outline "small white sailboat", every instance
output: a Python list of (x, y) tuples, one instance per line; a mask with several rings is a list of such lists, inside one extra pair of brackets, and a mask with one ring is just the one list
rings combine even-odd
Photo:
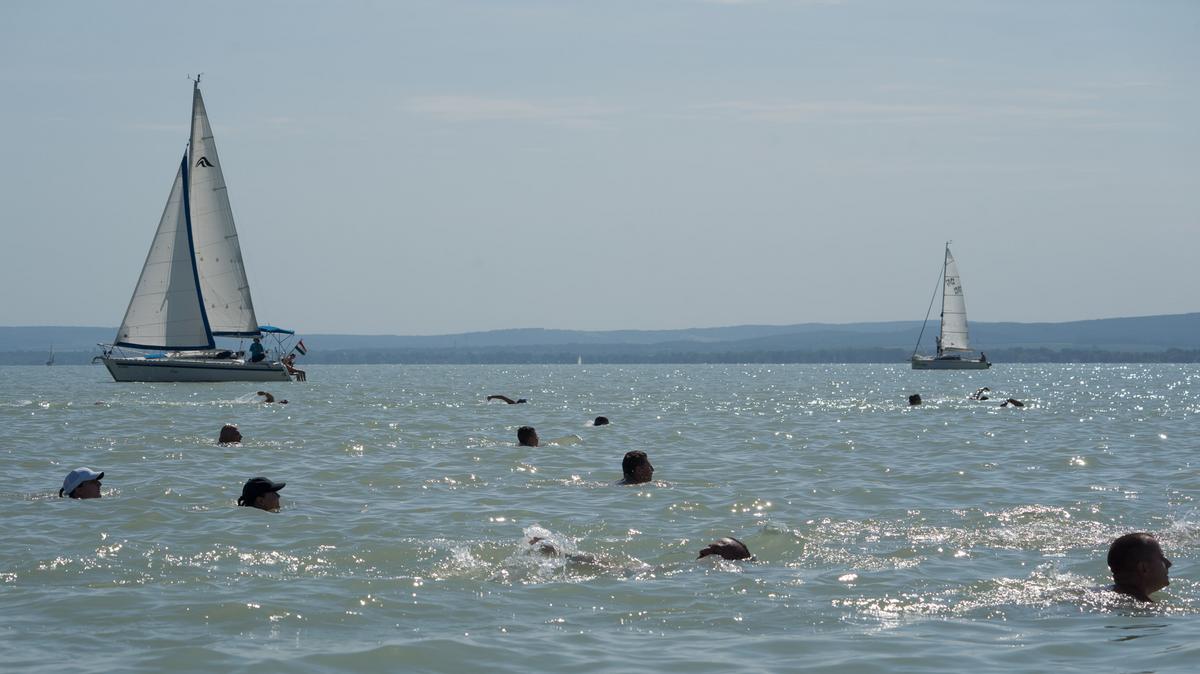
[[(102, 361), (117, 382), (204, 381), (286, 381), (291, 379), (288, 370), (279, 360), (293, 331), (258, 325), (218, 154), (196, 77), (194, 81), (190, 141), (177, 172), (166, 205), (139, 278), (113, 345), (103, 345)], [(218, 349), (214, 338), (259, 339), (266, 334), (276, 338), (272, 353), (253, 345), (250, 353), (261, 352), (257, 360), (240, 350)], [(128, 355), (122, 349), (153, 352)]]
[(48, 357), (46, 364), (48, 366), (53, 366), (55, 362), (54, 355), (54, 350), (53, 345), (51, 345)]
[(912, 369), (986, 369), (992, 366), (981, 351), (979, 359), (966, 359), (960, 354), (972, 351), (969, 341), (965, 300), (958, 269), (947, 242), (940, 283), (942, 290), (942, 309), (939, 334), (936, 338), (936, 356), (926, 356), (917, 354), (936, 295), (936, 288), (911, 360)]

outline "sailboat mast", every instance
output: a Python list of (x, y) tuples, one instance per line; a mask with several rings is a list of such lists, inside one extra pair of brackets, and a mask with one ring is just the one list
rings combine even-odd
[[(945, 262), (943, 268), (940, 272), (933, 291), (931, 297), (918, 339), (914, 347), (913, 356), (919, 351), (921, 342), (932, 310), (932, 307), (937, 297), (938, 290), (942, 285), (944, 281), (945, 269)], [(943, 313), (944, 311), (944, 296), (943, 298)]]
[(950, 242), (948, 241), (945, 245), (942, 275), (942, 305), (941, 312), (939, 316), (939, 335), (937, 345), (937, 354), (940, 358), (942, 354), (942, 343), (945, 337), (944, 331), (945, 329), (945, 316), (946, 302), (945, 285), (946, 271), (948, 267), (950, 258), (950, 253), (949, 248)]

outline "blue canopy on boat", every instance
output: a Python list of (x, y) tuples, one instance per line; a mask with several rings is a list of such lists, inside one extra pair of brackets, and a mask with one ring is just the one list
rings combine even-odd
[(296, 333), (292, 330), (286, 329), (268, 325), (258, 325), (258, 330), (263, 333), (271, 333), (293, 335)]

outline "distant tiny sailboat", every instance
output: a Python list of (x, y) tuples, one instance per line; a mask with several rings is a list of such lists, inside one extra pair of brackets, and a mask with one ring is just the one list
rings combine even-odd
[(46, 360), (46, 366), (53, 366), (55, 361), (54, 356), (54, 350), (51, 344), (47, 362)]
[[(287, 350), (283, 342), (295, 334), (290, 330), (258, 325), (219, 157), (196, 77), (194, 81), (190, 138), (149, 252), (113, 345), (105, 345), (101, 360), (117, 382), (144, 382), (289, 381), (292, 375), (278, 357)], [(275, 337), (276, 347), (270, 355), (255, 344), (250, 351), (261, 353), (257, 361), (240, 351), (216, 348), (215, 337), (260, 338), (264, 335)], [(125, 348), (152, 352), (142, 355), (114, 353)]]
[(579, 355), (577, 359), (577, 365), (582, 365), (583, 363), (582, 355)]
[(986, 369), (992, 366), (981, 351), (979, 359), (968, 359), (956, 354), (970, 351), (964, 293), (957, 266), (947, 241), (940, 284), (942, 288), (942, 309), (939, 334), (936, 339), (936, 355), (932, 357), (917, 354), (936, 295), (931, 300), (919, 338), (911, 359), (912, 369)]

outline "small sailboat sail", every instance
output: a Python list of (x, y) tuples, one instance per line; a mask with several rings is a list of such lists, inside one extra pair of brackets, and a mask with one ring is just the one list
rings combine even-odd
[(48, 357), (46, 364), (48, 366), (52, 366), (55, 362), (53, 345), (51, 345)]
[(939, 342), (942, 352), (970, 352), (965, 301), (962, 284), (956, 262), (947, 244), (945, 252), (943, 292), (943, 301)]
[[(265, 331), (276, 339), (278, 356), (287, 351), (283, 342), (291, 337), (292, 331), (257, 325), (237, 233), (211, 128), (196, 78), (194, 87), (190, 141), (178, 171), (152, 244), (114, 344), (100, 357), (116, 381), (289, 381), (289, 369), (277, 360), (266, 359), (260, 347), (250, 349), (259, 359), (247, 358), (245, 352), (216, 349), (215, 337), (252, 337), (258, 340)], [(113, 355), (116, 347), (162, 351), (144, 356)]]
[(936, 353), (934, 357), (917, 355), (933, 303), (932, 299), (915, 349), (911, 358), (912, 369), (987, 369), (992, 365), (981, 352), (979, 359), (968, 359), (956, 354), (972, 351), (970, 344), (964, 292), (957, 264), (947, 242), (941, 276), (942, 306), (939, 334), (936, 339)]

